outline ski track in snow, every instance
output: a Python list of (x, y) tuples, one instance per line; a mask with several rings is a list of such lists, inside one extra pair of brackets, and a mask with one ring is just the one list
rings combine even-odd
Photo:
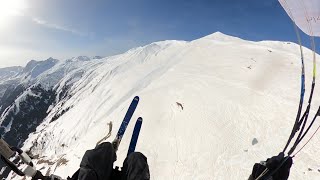
[[(72, 97), (62, 106), (52, 107), (51, 116), (60, 109), (72, 108), (54, 122), (48, 124), (48, 120), (38, 127), (37, 132), (30, 135), (23, 148), (28, 150), (36, 140), (39, 144), (32, 149), (43, 158), (55, 162), (63, 157), (68, 160), (67, 164), (51, 167), (50, 172), (66, 177), (72, 175), (78, 167), (85, 150), (94, 148), (96, 142), (107, 133), (107, 122), (113, 121), (113, 132), (108, 141), (113, 140), (131, 100), (136, 95), (140, 96), (140, 101), (124, 136), (118, 151), (118, 159), (115, 165), (121, 166), (126, 154), (135, 120), (140, 116), (144, 119), (136, 149), (144, 153), (148, 158), (152, 179), (159, 180), (169, 179), (178, 180), (183, 179), (212, 180), (229, 179), (247, 179), (251, 172), (253, 164), (277, 154), (281, 151), (288, 137), (295, 119), (300, 89), (300, 62), (298, 45), (272, 41), (252, 42), (217, 33), (191, 42), (169, 41), (153, 43), (147, 46), (133, 49), (121, 55), (105, 58), (96, 62), (89, 62), (85, 73), (71, 87)], [(317, 153), (320, 137), (316, 136), (295, 159), (289, 179), (320, 179), (319, 167), (320, 157)], [(305, 50), (306, 63), (306, 97), (308, 97), (312, 63), (310, 51)], [(320, 99), (315, 92), (314, 107), (320, 103)], [(45, 167), (44, 174), (49, 166), (45, 164), (37, 164), (38, 168)], [(251, 145), (253, 138), (258, 140), (257, 144)], [(59, 82), (66, 84), (67, 77)], [(316, 109), (312, 109), (310, 116), (314, 115)], [(182, 103), (183, 109), (176, 104)]]

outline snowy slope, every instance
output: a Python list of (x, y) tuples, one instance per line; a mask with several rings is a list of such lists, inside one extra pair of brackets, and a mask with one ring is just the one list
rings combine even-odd
[[(37, 127), (44, 119), (50, 111), (51, 107), (60, 105), (69, 98), (69, 89), (88, 69), (92, 68), (91, 65), (98, 65), (101, 58), (97, 56), (92, 58), (81, 56), (66, 60), (61, 61), (52, 58), (42, 61), (31, 60), (25, 67), (13, 67), (0, 69), (1, 78), (0, 83), (0, 135), (10, 144), (14, 146), (21, 146), (23, 142), (27, 139), (29, 134), (35, 131)], [(63, 112), (62, 110), (61, 114), (56, 113), (54, 117), (50, 120), (52, 121), (56, 120)], [(9, 171), (3, 171), (0, 176), (6, 176)], [(0, 161), (0, 169), (4, 166)]]
[(6, 91), (10, 86), (16, 82), (17, 81), (13, 80), (15, 76), (16, 76), (22, 71), (22, 67), (18, 67), (18, 66), (16, 67), (0, 68), (0, 99), (4, 95)]
[[(74, 83), (69, 85), (69, 97), (58, 99), (60, 101), (49, 108), (49, 114), (43, 123), (30, 135), (23, 148), (37, 156), (38, 168), (42, 168), (43, 173), (50, 172), (66, 177), (78, 169), (84, 150), (93, 148), (96, 142), (104, 136), (107, 130), (107, 123), (113, 120), (114, 126), (112, 137), (108, 140), (113, 139), (130, 102), (135, 95), (139, 95), (141, 100), (133, 119), (142, 116), (144, 121), (136, 150), (143, 152), (148, 158), (152, 179), (158, 180), (171, 179), (245, 179), (250, 175), (253, 164), (279, 153), (285, 144), (294, 122), (299, 98), (301, 64), (298, 47), (295, 43), (266, 41), (258, 42), (247, 41), (219, 33), (213, 34), (190, 42), (178, 41), (166, 41), (153, 43), (144, 47), (138, 47), (120, 55), (105, 58), (86, 64), (85, 71), (80, 71), (82, 64), (66, 73), (55, 86), (57, 93), (62, 92), (64, 86), (75, 77)], [(318, 134), (302, 152), (295, 157), (290, 179), (320, 179), (319, 167), (320, 157), (316, 149), (320, 147)], [(121, 165), (126, 153), (134, 123), (130, 123), (119, 150), (117, 165)], [(310, 85), (311, 73), (311, 52), (305, 48), (307, 80), (307, 93)], [(314, 103), (311, 114), (313, 116), (320, 101), (316, 88)], [(63, 63), (53, 66), (51, 74), (68, 66)], [(82, 76), (74, 76), (78, 72), (83, 72)], [(259, 141), (253, 146), (253, 138)], [(54, 116), (59, 117), (52, 122)], [(182, 104), (183, 110), (178, 104)]]
[(0, 80), (2, 81), (7, 80), (15, 76), (22, 71), (22, 67), (16, 66), (13, 67), (1, 68), (0, 69)]

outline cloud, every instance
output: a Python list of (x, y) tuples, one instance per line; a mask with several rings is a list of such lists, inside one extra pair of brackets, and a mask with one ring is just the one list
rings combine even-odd
[(88, 34), (77, 30), (66, 27), (61, 25), (50, 23), (42, 19), (38, 18), (32, 18), (32, 21), (37, 24), (41, 25), (48, 28), (59, 30), (72, 33), (73, 34), (75, 34), (81, 36), (85, 36)]

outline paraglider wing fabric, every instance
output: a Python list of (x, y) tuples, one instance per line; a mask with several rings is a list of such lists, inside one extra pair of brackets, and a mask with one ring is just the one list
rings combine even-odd
[(113, 168), (113, 164), (116, 159), (116, 155), (111, 143), (103, 143), (98, 146), (95, 149), (86, 151), (85, 155), (83, 157), (81, 162), (80, 167), (78, 178), (78, 180), (107, 180), (110, 178)]
[(289, 16), (301, 30), (305, 33), (310, 36), (316, 36), (320, 37), (320, 1), (318, 0), (279, 0), (280, 3)]

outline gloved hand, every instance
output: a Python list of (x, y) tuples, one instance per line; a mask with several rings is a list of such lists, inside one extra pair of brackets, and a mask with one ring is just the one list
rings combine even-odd
[[(292, 158), (288, 156), (284, 158), (284, 153), (280, 152), (279, 155), (268, 158), (267, 160), (260, 163), (256, 163), (253, 168), (252, 173), (249, 178), (249, 180), (254, 180), (258, 178), (259, 176), (261, 177), (260, 180), (268, 180), (272, 177), (272, 180), (287, 180), (289, 176), (291, 165), (292, 167)], [(268, 168), (268, 172), (264, 175), (260, 176), (261, 174), (265, 172), (266, 168)]]
[(72, 177), (74, 177), (78, 180), (100, 180), (102, 179), (109, 180), (113, 170), (113, 164), (116, 160), (116, 154), (114, 149), (111, 143), (107, 142), (106, 142), (99, 145), (94, 149), (90, 150), (87, 150), (82, 159), (78, 173), (79, 174)]
[(46, 180), (63, 180), (62, 178), (56, 175), (53, 175), (53, 174), (49, 176), (43, 176), (41, 172), (39, 171), (35, 172), (37, 173), (32, 177), (32, 180), (39, 180), (37, 179)]

